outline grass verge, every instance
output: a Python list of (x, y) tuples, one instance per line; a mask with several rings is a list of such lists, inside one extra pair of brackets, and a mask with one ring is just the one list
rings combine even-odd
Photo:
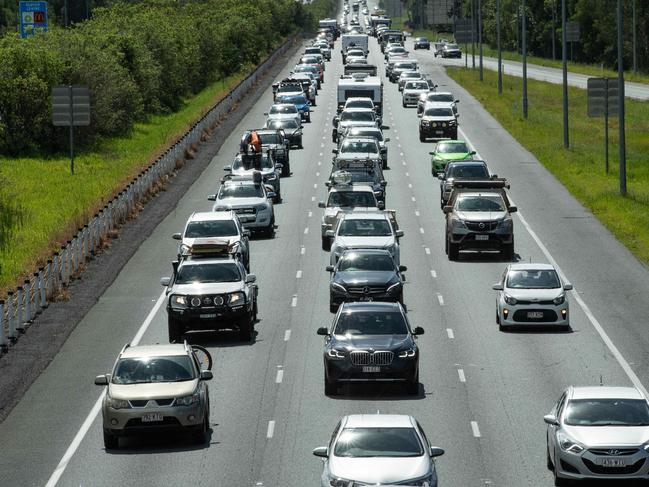
[(16, 220), (21, 224), (13, 226), (10, 240), (0, 250), (0, 294), (15, 286), (21, 276), (34, 269), (56, 250), (80, 227), (156, 157), (162, 148), (167, 146), (183, 133), (245, 76), (252, 67), (246, 67), (241, 73), (211, 84), (198, 94), (185, 100), (182, 109), (172, 114), (152, 116), (146, 122), (136, 124), (130, 136), (103, 140), (94, 147), (81, 152), (75, 156), (75, 175), (71, 177), (69, 156), (61, 155), (46, 159), (28, 158), (2, 159), (0, 163), (0, 179), (10, 199)]
[(484, 71), (484, 82), (479, 81), (477, 72), (463, 68), (447, 68), (448, 75), (465, 88), (524, 146), (561, 181), (568, 190), (586, 207), (625, 245), (644, 263), (649, 264), (649, 136), (649, 120), (646, 116), (649, 103), (626, 99), (626, 140), (628, 197), (619, 196), (618, 119), (610, 119), (609, 139), (610, 170), (607, 175), (604, 168), (604, 140), (603, 119), (587, 118), (587, 102), (585, 89), (569, 88), (570, 135), (571, 149), (563, 149), (562, 86), (528, 79), (529, 119), (524, 121), (521, 114), (521, 78), (505, 76), (503, 80), (503, 95), (498, 97), (496, 72)]

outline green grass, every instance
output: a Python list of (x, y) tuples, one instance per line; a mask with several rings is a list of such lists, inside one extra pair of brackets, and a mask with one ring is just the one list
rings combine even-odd
[(76, 229), (84, 224), (136, 175), (153, 160), (160, 151), (179, 136), (210, 107), (246, 75), (238, 74), (212, 84), (195, 96), (186, 100), (181, 110), (172, 114), (151, 117), (144, 123), (136, 124), (130, 136), (105, 140), (92, 149), (80, 152), (75, 158), (75, 175), (71, 177), (69, 157), (62, 155), (46, 159), (30, 158), (0, 159), (0, 179), (11, 201), (20, 208), (21, 225), (14, 229), (10, 241), (0, 252), (0, 294), (16, 285), (19, 278), (37, 267), (49, 255), (74, 234)]
[(604, 168), (604, 140), (603, 119), (587, 118), (587, 103), (585, 90), (569, 88), (570, 135), (571, 145), (569, 150), (563, 149), (562, 101), (561, 86), (528, 79), (529, 117), (527, 121), (522, 118), (521, 105), (521, 78), (504, 76), (502, 97), (497, 94), (497, 76), (495, 72), (485, 71), (483, 84), (479, 81), (477, 73), (470, 69), (460, 68), (447, 68), (448, 74), (465, 88), (524, 146), (565, 185), (568, 190), (586, 207), (625, 245), (644, 263), (649, 263), (649, 136), (649, 120), (646, 116), (649, 103), (626, 100), (626, 139), (628, 196), (619, 196), (618, 124), (616, 119), (610, 119), (609, 139), (610, 171), (607, 175)]

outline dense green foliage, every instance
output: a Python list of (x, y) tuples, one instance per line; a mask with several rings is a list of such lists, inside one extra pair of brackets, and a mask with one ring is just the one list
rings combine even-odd
[(199, 91), (209, 83), (237, 72), (245, 65), (255, 64), (289, 34), (312, 24), (312, 16), (301, 4), (292, 0), (203, 0), (181, 3), (171, 0), (150, 0), (134, 4), (119, 3), (107, 8), (98, 8), (93, 11), (93, 18), (70, 29), (54, 28), (47, 34), (24, 40), (11, 33), (0, 39), (0, 154), (12, 155), (53, 152), (65, 148), (66, 130), (51, 125), (50, 90), (53, 85), (70, 83), (88, 85), (91, 91), (92, 118), (90, 127), (78, 129), (78, 139), (81, 144), (97, 140), (97, 136), (114, 136), (128, 133), (135, 122), (150, 114), (172, 112), (179, 108), (183, 98)]

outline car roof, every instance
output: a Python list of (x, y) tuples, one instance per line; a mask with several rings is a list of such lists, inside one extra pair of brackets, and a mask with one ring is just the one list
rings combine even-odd
[(430, 93), (431, 95), (435, 94), (436, 95), (449, 95), (453, 96), (451, 92), (435, 91)]
[(348, 254), (354, 253), (367, 254), (377, 254), (386, 255), (391, 257), (391, 255), (387, 249), (369, 248), (354, 248), (352, 249), (348, 249), (344, 250), (343, 255)]
[(351, 135), (347, 135), (344, 139), (345, 142), (350, 141), (369, 142), (376, 143), (376, 139), (372, 137), (358, 136)]
[(552, 265), (545, 263), (518, 263), (516, 264), (512, 264), (509, 266), (510, 270), (554, 270), (554, 267)]
[(437, 142), (436, 145), (444, 143), (445, 144), (463, 144), (467, 145), (466, 141), (459, 139), (442, 139)]
[(230, 211), (195, 212), (190, 216), (189, 221), (193, 222), (196, 221), (215, 221), (230, 220), (234, 220), (235, 215), (234, 211), (230, 210)]
[(187, 351), (184, 344), (153, 344), (151, 345), (146, 345), (130, 346), (124, 349), (119, 358), (146, 357), (169, 356), (187, 355)]
[(383, 427), (406, 428), (414, 428), (414, 418), (408, 415), (386, 414), (355, 414), (346, 416), (344, 424), (344, 428)]
[(202, 255), (194, 256), (190, 256), (190, 258), (185, 258), (180, 262), (179, 266), (182, 267), (190, 265), (198, 265), (211, 264), (218, 265), (230, 263), (235, 263), (240, 262), (231, 255), (223, 254), (218, 257), (207, 257)]
[(329, 193), (336, 192), (371, 192), (373, 195), (373, 189), (370, 185), (358, 184), (351, 185), (345, 185), (331, 186)]
[(369, 97), (349, 97), (348, 99), (347, 97), (346, 103), (350, 102), (351, 101), (368, 101), (372, 103), (373, 103), (373, 100)]
[(458, 197), (476, 197), (497, 195), (502, 197), (502, 188), (485, 188), (478, 191), (468, 191), (464, 190), (458, 193)]
[(586, 386), (584, 387), (572, 387), (571, 395), (571, 399), (624, 399), (646, 399), (639, 390), (633, 387), (600, 386)]
[(361, 219), (366, 220), (370, 219), (375, 220), (384, 220), (388, 219), (388, 215), (382, 212), (377, 212), (373, 211), (371, 212), (347, 213), (342, 216), (342, 219), (353, 220), (359, 220)]
[(426, 101), (424, 109), (435, 108), (441, 108), (450, 109), (453, 108), (448, 105), (452, 102), (429, 101)]
[(485, 161), (479, 160), (463, 160), (461, 161), (450, 161), (447, 165), (447, 167), (468, 166), (472, 166), (472, 165), (476, 166), (480, 166), (487, 167), (487, 163)]
[(275, 103), (270, 107), (295, 107), (295, 105), (291, 103)]

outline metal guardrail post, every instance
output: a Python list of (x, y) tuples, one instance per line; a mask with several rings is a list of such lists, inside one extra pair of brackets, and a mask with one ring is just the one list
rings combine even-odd
[(16, 296), (16, 312), (15, 329), (21, 331), (23, 330), (23, 301), (24, 297), (23, 286), (18, 286)]
[(39, 281), (40, 303), (40, 307), (43, 309), (48, 308), (46, 282), (47, 284), (45, 273), (45, 267), (40, 267), (38, 272), (39, 276)]
[(10, 340), (15, 341), (16, 337), (16, 333), (14, 321), (14, 313), (13, 309), (14, 299), (14, 292), (8, 292), (7, 305), (7, 317), (8, 331), (7, 335)]
[(45, 285), (46, 295), (46, 301), (50, 297), (54, 295), (53, 272), (52, 260), (48, 258), (46, 269), (46, 281)]
[(5, 300), (0, 300), (0, 351), (6, 351), (8, 343), (7, 335), (5, 331), (5, 325), (4, 314)]
[(25, 295), (25, 299), (24, 314), (25, 312), (24, 321), (25, 325), (32, 323), (31, 301), (32, 289), (31, 282), (28, 278), (24, 281)]
[(33, 272), (33, 310), (34, 318), (42, 312), (41, 303), (41, 272)]

